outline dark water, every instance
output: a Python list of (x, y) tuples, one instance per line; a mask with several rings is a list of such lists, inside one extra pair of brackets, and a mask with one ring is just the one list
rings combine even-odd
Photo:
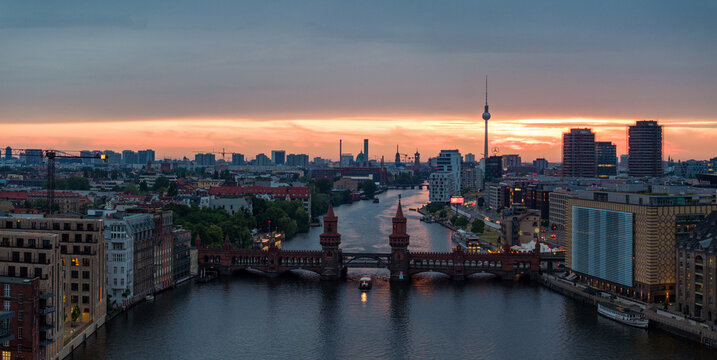
[[(363, 271), (352, 269), (346, 281), (335, 283), (321, 282), (312, 273), (293, 273), (275, 279), (248, 274), (227, 278), (211, 284), (188, 284), (158, 295), (155, 302), (142, 304), (108, 323), (72, 355), (77, 359), (467, 359), (716, 359), (717, 352), (659, 331), (629, 328), (598, 316), (592, 306), (580, 304), (531, 283), (503, 282), (488, 278), (472, 278), (464, 282), (454, 282), (440, 273), (415, 277), (410, 285), (389, 284), (387, 270)], [(344, 250), (388, 251), (388, 239), (398, 191), (381, 195), (381, 204), (363, 202), (336, 208)], [(404, 213), (407, 217), (412, 249), (445, 251), (450, 248), (449, 231), (435, 224), (420, 223), (418, 213), (407, 210), (427, 200), (427, 191), (403, 191)], [(292, 240), (283, 247), (294, 249), (318, 249), (318, 227), (310, 233)], [(375, 279), (374, 289), (362, 296), (357, 287), (357, 279), (367, 272)]]

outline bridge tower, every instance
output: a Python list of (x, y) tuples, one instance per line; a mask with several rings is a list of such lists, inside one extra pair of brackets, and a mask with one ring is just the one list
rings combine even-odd
[(393, 230), (389, 237), (389, 243), (391, 247), (391, 260), (389, 268), (391, 281), (409, 281), (409, 265), (408, 252), (407, 248), (409, 244), (409, 236), (406, 232), (406, 228), (407, 220), (403, 214), (400, 199), (399, 199), (397, 210), (395, 217), (392, 218), (393, 226)]
[(337, 230), (337, 225), (338, 219), (334, 214), (332, 203), (330, 203), (327, 213), (323, 218), (324, 226), (324, 230), (320, 237), (320, 243), (322, 247), (321, 270), (321, 280), (334, 280), (339, 279), (345, 273), (342, 264), (342, 256), (339, 247), (341, 240), (341, 236)]

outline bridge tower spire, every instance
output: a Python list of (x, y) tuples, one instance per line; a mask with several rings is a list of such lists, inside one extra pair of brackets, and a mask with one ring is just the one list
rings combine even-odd
[(332, 204), (330, 202), (327, 214), (323, 217), (324, 226), (324, 230), (320, 237), (320, 243), (322, 247), (321, 272), (321, 278), (324, 280), (333, 280), (338, 279), (345, 273), (342, 264), (342, 255), (339, 246), (341, 242), (341, 236), (337, 229), (338, 218), (335, 216)]
[(389, 237), (389, 244), (391, 247), (391, 262), (389, 268), (391, 281), (405, 281), (409, 280), (409, 276), (408, 272), (409, 268), (408, 249), (410, 235), (407, 234), (406, 229), (407, 220), (403, 213), (399, 194), (399, 200), (396, 215), (392, 218), (393, 226), (393, 230)]

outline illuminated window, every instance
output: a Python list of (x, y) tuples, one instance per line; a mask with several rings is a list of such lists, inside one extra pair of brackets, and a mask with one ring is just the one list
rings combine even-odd
[(79, 263), (78, 258), (72, 258), (71, 260), (72, 266), (79, 266)]
[(11, 352), (9, 351), (3, 351), (2, 354), (2, 360), (11, 360)]

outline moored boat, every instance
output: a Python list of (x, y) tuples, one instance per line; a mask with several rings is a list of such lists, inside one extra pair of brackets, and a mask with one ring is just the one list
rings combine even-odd
[(374, 197), (373, 199), (373, 203), (379, 203), (379, 199), (378, 197)]
[(155, 297), (151, 294), (147, 294), (149, 295), (146, 295), (145, 300), (150, 302), (153, 301), (154, 301)]
[(630, 326), (642, 328), (648, 328), (649, 322), (645, 315), (634, 311), (617, 306), (615, 307), (598, 303), (597, 308), (598, 314)]
[(359, 289), (362, 290), (370, 290), (372, 287), (372, 279), (369, 277), (362, 277), (359, 281)]

